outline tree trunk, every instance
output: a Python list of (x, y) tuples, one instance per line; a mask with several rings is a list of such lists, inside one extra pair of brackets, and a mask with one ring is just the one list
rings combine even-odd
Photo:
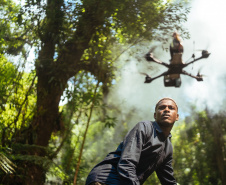
[[(99, 64), (94, 62), (85, 63), (80, 61), (85, 49), (89, 48), (89, 43), (96, 30), (96, 28), (103, 24), (104, 18), (104, 10), (96, 8), (97, 4), (95, 3), (91, 3), (91, 7), (87, 7), (90, 11), (85, 11), (80, 18), (79, 22), (73, 37), (62, 46), (58, 46), (58, 54), (57, 59), (54, 60), (56, 50), (57, 40), (61, 30), (63, 15), (61, 8), (63, 5), (63, 0), (48, 0), (47, 2), (45, 23), (41, 29), (44, 29), (40, 33), (41, 45), (41, 49), (39, 52), (38, 60), (36, 62), (36, 73), (38, 78), (37, 87), (37, 109), (31, 125), (30, 133), (31, 137), (30, 145), (42, 146), (27, 152), (26, 155), (33, 155), (39, 157), (48, 157), (45, 150), (40, 147), (48, 147), (49, 142), (52, 134), (58, 125), (59, 114), (59, 110), (58, 108), (61, 97), (65, 88), (66, 88), (68, 79), (76, 74), (81, 70), (89, 71), (94, 75), (101, 70)], [(45, 170), (43, 167), (31, 162), (26, 162), (20, 166), (24, 169), (20, 174), (27, 176), (13, 182), (22, 182), (22, 184), (35, 184), (42, 185), (45, 181)], [(96, 21), (93, 21), (94, 17)]]

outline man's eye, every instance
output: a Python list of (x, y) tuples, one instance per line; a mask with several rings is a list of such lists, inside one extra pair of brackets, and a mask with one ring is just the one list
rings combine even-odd
[(164, 108), (166, 107), (162, 106), (158, 108), (161, 110), (166, 109)]

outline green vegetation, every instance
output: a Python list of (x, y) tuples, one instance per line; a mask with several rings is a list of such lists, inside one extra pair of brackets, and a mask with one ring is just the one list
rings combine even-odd
[[(131, 117), (132, 112), (122, 116), (120, 107), (107, 103), (108, 95), (115, 79), (118, 57), (131, 47), (138, 48), (145, 42), (156, 40), (160, 41), (163, 45), (167, 43), (167, 34), (176, 28), (185, 39), (189, 37), (187, 31), (182, 27), (182, 23), (186, 21), (189, 10), (184, 2), (178, 4), (170, 1), (164, 4), (162, 0), (144, 0), (140, 1), (126, 0), (90, 0), (86, 1), (68, 0), (26, 0), (17, 5), (14, 1), (2, 0), (0, 4), (0, 100), (0, 145), (0, 184), (43, 184), (47, 182), (54, 184), (84, 184), (87, 175), (93, 166), (104, 158), (108, 152), (115, 149), (129, 129), (128, 123), (133, 121)], [(209, 115), (208, 111), (192, 113), (192, 120), (183, 122), (176, 130), (175, 137), (173, 141), (175, 149), (175, 174), (180, 184), (224, 184), (225, 156), (225, 114)], [(31, 48), (35, 50), (34, 70), (28, 71), (26, 67), (27, 59)], [(145, 184), (159, 184), (154, 174)], [(60, 107), (60, 100), (66, 103)]]

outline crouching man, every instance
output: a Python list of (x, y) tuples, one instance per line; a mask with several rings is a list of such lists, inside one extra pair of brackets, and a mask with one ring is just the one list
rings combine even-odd
[(89, 174), (86, 181), (86, 185), (142, 185), (148, 177), (155, 171), (162, 185), (177, 185), (176, 181), (173, 175), (172, 160), (173, 150), (171, 142), (171, 136), (170, 132), (174, 124), (179, 118), (177, 104), (172, 98), (163, 98), (157, 102), (154, 115), (155, 121), (144, 121), (140, 122), (130, 131), (128, 133), (115, 151), (108, 154), (105, 159), (94, 167)]

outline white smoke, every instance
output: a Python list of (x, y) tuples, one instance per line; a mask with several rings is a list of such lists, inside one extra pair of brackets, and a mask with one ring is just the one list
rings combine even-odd
[[(153, 120), (154, 106), (158, 100), (164, 97), (171, 97), (177, 102), (179, 109), (179, 113), (182, 118), (190, 113), (190, 105), (195, 105), (199, 111), (207, 107), (216, 113), (222, 108), (222, 104), (226, 94), (225, 82), (223, 78), (226, 73), (226, 48), (225, 50), (226, 40), (225, 33), (226, 23), (224, 19), (226, 16), (226, 3), (222, 0), (211, 1), (201, 0), (196, 0), (192, 5), (191, 13), (189, 14), (188, 21), (185, 25), (188, 29), (191, 35), (191, 39), (183, 41), (184, 49), (183, 59), (185, 63), (192, 55), (194, 51), (197, 59), (201, 55), (201, 51), (196, 51), (199, 50), (207, 49), (211, 54), (208, 59), (204, 59), (185, 68), (186, 71), (195, 75), (200, 69), (200, 73), (206, 75), (203, 82), (199, 82), (187, 76), (181, 75), (182, 80), (182, 84), (180, 88), (168, 87), (164, 87), (163, 80), (163, 76), (149, 84), (144, 84), (144, 76), (139, 73), (144, 72), (152, 76), (155, 76), (168, 69), (157, 64), (149, 63), (144, 59), (144, 55), (149, 50), (145, 50), (139, 54), (142, 59), (139, 63), (135, 58), (131, 59), (121, 70), (121, 78), (112, 90), (110, 95), (111, 99), (111, 102), (118, 103), (122, 109), (122, 114), (128, 112), (132, 107), (136, 107), (137, 111), (134, 116), (137, 120), (133, 124), (137, 121), (150, 119)], [(165, 62), (169, 61), (170, 54), (160, 48), (154, 51), (154, 56)], [(128, 59), (126, 54), (120, 58), (124, 61)], [(155, 68), (148, 69), (148, 68), (153, 67)]]
[(189, 101), (196, 105), (199, 109), (203, 109), (207, 105), (208, 109), (209, 109), (215, 113), (222, 109), (222, 103), (225, 98), (226, 94), (225, 82), (226, 68), (226, 52), (225, 48), (226, 40), (225, 34), (226, 24), (225, 20), (226, 14), (226, 2), (222, 0), (208, 1), (210, 0), (196, 0), (193, 4), (189, 18), (187, 26), (191, 34), (191, 39), (185, 42), (186, 49), (191, 45), (191, 41), (195, 41), (195, 49), (208, 49), (211, 54), (209, 58), (199, 63), (194, 64), (194, 68), (202, 67), (201, 73), (207, 75), (203, 82), (197, 83), (196, 81), (192, 81), (190, 85), (186, 85), (183, 90), (185, 94)]

